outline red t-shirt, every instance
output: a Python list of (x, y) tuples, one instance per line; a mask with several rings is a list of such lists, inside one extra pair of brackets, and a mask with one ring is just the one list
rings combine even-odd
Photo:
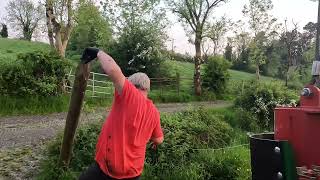
[(95, 159), (104, 173), (111, 177), (119, 179), (135, 177), (141, 175), (143, 169), (145, 157), (146, 145), (151, 138), (159, 138), (163, 136), (163, 134), (160, 123), (160, 115), (158, 111), (151, 100), (143, 96), (141, 92), (130, 82), (126, 78), (121, 94), (115, 93), (115, 98), (110, 112), (101, 130), (96, 147), (96, 155)]

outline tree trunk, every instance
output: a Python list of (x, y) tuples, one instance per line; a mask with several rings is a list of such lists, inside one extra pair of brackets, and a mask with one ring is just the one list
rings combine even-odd
[(31, 41), (32, 37), (32, 33), (30, 29), (28, 29), (30, 28), (26, 26), (24, 27), (23, 28), (23, 38), (28, 41)]
[(214, 40), (214, 47), (213, 52), (214, 56), (217, 56), (217, 52), (218, 44), (217, 40)]
[(47, 1), (49, 0), (47, 0), (45, 5), (46, 9), (46, 22), (48, 33), (48, 37), (50, 45), (53, 48), (55, 48), (53, 36), (53, 34), (52, 21), (51, 23), (52, 19), (50, 17), (51, 14), (53, 14), (52, 4), (49, 4), (51, 3)]
[(64, 167), (68, 167), (71, 159), (72, 152), (72, 148), (75, 134), (78, 124), (82, 106), (85, 93), (89, 76), (90, 69), (88, 64), (79, 64), (76, 71), (74, 83), (72, 91), (71, 97), (68, 114), (67, 113), (66, 123), (64, 131), (63, 143), (61, 148), (59, 161), (60, 165)]
[(196, 53), (195, 58), (195, 67), (194, 80), (195, 94), (198, 96), (202, 95), (201, 94), (201, 76), (200, 72), (201, 58), (201, 37), (197, 37), (196, 35), (195, 44)]
[(57, 22), (56, 17), (53, 13), (53, 7), (52, 0), (46, 0), (46, 9), (47, 21), (50, 20), (47, 23), (48, 31), (48, 35), (51, 46), (55, 45), (54, 46), (57, 51), (61, 57), (65, 57), (65, 53), (66, 49), (73, 26), (72, 19), (72, 10), (71, 3), (72, 5), (72, 0), (68, 0), (67, 3), (67, 24), (60, 24), (63, 22)]
[(318, 61), (320, 60), (319, 57), (319, 53), (320, 37), (320, 2), (319, 0), (318, 11), (318, 19), (317, 28), (316, 41), (316, 45), (315, 56), (315, 60)]
[[(59, 27), (59, 29), (55, 29), (54, 34), (55, 32), (55, 47), (58, 53), (61, 57), (65, 57), (65, 51), (63, 47), (61, 34), (60, 29)], [(57, 28), (56, 26), (55, 28)]]
[(260, 80), (260, 71), (259, 64), (256, 64), (256, 76), (257, 80)]

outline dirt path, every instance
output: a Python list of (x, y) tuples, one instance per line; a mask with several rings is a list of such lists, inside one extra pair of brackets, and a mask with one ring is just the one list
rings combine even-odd
[[(47, 115), (21, 116), (0, 118), (0, 180), (5, 179), (2, 177), (12, 177), (9, 179), (28, 179), (28, 177), (32, 177), (31, 170), (37, 168), (37, 163), (40, 158), (37, 154), (40, 154), (44, 143), (54, 137), (58, 131), (64, 130), (63, 129), (65, 122), (66, 113), (57, 113), (53, 114)], [(196, 107), (202, 106), (206, 108), (216, 108), (227, 107), (232, 105), (230, 102), (220, 101), (214, 102), (204, 102), (180, 103), (158, 104), (157, 106), (160, 112), (177, 112), (187, 110)], [(104, 118), (105, 118), (108, 112), (104, 109), (97, 109), (95, 112), (83, 113), (80, 120), (80, 124)], [(15, 168), (18, 172), (12, 172)]]

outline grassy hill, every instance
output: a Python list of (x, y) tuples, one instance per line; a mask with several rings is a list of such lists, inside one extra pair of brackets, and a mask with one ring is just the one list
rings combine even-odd
[(39, 50), (46, 50), (50, 49), (50, 46), (47, 44), (39, 42), (33, 42), (15, 39), (0, 38), (0, 62), (4, 61), (6, 62), (13, 61), (19, 53), (31, 52)]

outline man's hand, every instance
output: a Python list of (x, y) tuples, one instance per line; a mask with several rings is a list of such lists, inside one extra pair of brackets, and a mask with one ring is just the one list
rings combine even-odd
[(95, 59), (95, 57), (96, 59), (99, 51), (101, 51), (97, 48), (88, 47), (90, 48), (85, 48), (85, 50), (84, 50), (81, 58), (81, 62), (84, 64), (86, 64)]

